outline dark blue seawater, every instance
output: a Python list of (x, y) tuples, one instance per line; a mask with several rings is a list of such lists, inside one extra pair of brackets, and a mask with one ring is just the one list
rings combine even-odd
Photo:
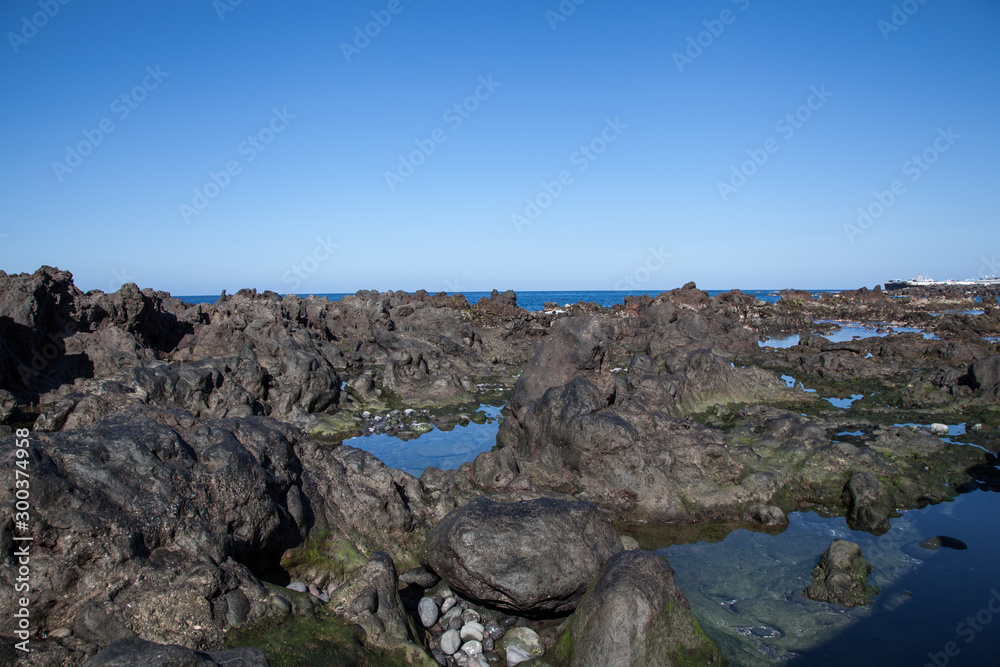
[[(646, 295), (655, 296), (667, 290), (625, 291), (593, 291), (581, 290), (579, 291), (525, 291), (517, 292), (518, 305), (530, 311), (542, 311), (545, 303), (555, 303), (562, 306), (579, 302), (590, 302), (605, 307), (623, 303), (626, 296)], [(780, 290), (742, 290), (747, 294), (751, 295), (763, 301), (774, 303), (778, 301)], [(198, 295), (176, 297), (187, 303), (214, 303), (219, 296)], [(481, 297), (490, 297), (490, 292), (468, 291), (462, 293), (471, 304), (476, 304)], [(345, 292), (314, 295), (335, 301), (349, 295)], [(814, 298), (823, 292), (836, 293), (842, 290), (811, 290)], [(725, 290), (707, 290), (710, 296), (715, 296), (726, 292)], [(450, 296), (458, 293), (449, 291)], [(301, 297), (310, 296), (301, 293)]]

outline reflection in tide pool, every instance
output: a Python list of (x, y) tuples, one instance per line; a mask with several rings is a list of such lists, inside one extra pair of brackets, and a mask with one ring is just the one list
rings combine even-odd
[[(820, 320), (816, 322), (838, 324), (842, 329), (824, 335), (832, 342), (848, 342), (857, 338), (882, 337), (897, 333), (921, 333), (926, 340), (938, 340), (937, 334), (929, 333), (920, 328), (908, 327), (897, 327), (889, 325), (880, 325), (868, 326), (856, 323), (828, 320)], [(878, 331), (878, 329), (885, 329), (891, 327), (891, 331)]]
[(477, 455), (495, 446), (501, 408), (481, 404), (479, 411), (486, 415), (486, 423), (480, 424), (471, 422), (464, 426), (455, 426), (452, 430), (444, 431), (437, 428), (408, 440), (385, 434), (375, 434), (347, 439), (343, 444), (370, 452), (391, 468), (399, 469), (418, 477), (430, 466), (445, 470), (458, 469), (462, 463), (474, 460)]
[(797, 382), (794, 377), (786, 375), (781, 375), (781, 378), (785, 383), (788, 388), (794, 388), (797, 384), (804, 392), (809, 393), (816, 393), (817, 390), (813, 389), (805, 388), (801, 382)]
[[(926, 340), (937, 340), (938, 336), (919, 328), (907, 327), (891, 327), (891, 331), (879, 331), (879, 329), (886, 329), (890, 325), (880, 325), (868, 326), (856, 323), (843, 322), (831, 320), (817, 320), (816, 323), (832, 323), (840, 326), (841, 330), (819, 334), (831, 342), (847, 342), (857, 339), (886, 336), (896, 333), (921, 333)], [(765, 341), (758, 341), (759, 347), (782, 348), (789, 348), (798, 344), (801, 338), (798, 333), (783, 337), (769, 339)]]
[(849, 398), (840, 399), (838, 398), (824, 398), (823, 400), (830, 402), (833, 406), (844, 409), (848, 409), (858, 400), (859, 400), (865, 396), (862, 394), (854, 394)]
[[(676, 545), (658, 551), (668, 558), (702, 628), (719, 640), (732, 665), (773, 665), (787, 661), (795, 665), (925, 665), (930, 655), (943, 651), (947, 643), (954, 641), (961, 651), (946, 664), (953, 666), (994, 665), (1000, 650), (1000, 613), (990, 614), (993, 625), (969, 637), (968, 626), (958, 626), (984, 609), (1000, 586), (996, 558), (1000, 551), (1000, 497), (995, 493), (979, 491), (959, 496), (955, 501), (908, 512), (891, 522), (891, 530), (881, 537), (850, 530), (843, 517), (824, 518), (814, 513), (792, 513), (789, 526), (780, 536), (737, 530), (720, 542)], [(858, 543), (873, 567), (871, 582), (882, 589), (873, 605), (849, 609), (810, 600), (802, 594), (821, 553), (838, 537)], [(951, 537), (969, 545), (966, 550), (922, 547), (917, 543), (934, 536)], [(1000, 596), (994, 606), (1000, 609)]]
[(759, 347), (788, 348), (798, 345), (800, 338), (800, 334), (794, 334), (789, 336), (778, 338), (772, 338), (765, 341), (758, 341)]

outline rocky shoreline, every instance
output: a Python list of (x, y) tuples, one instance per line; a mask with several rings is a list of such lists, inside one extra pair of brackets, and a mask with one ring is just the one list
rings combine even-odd
[[(996, 295), (957, 289), (898, 295), (863, 289), (819, 296), (788, 289), (774, 305), (735, 291), (711, 297), (691, 284), (654, 297), (631, 297), (611, 309), (584, 303), (537, 313), (519, 308), (514, 292), (495, 293), (473, 305), (460, 295), (360, 292), (336, 302), (244, 290), (198, 306), (131, 284), (112, 294), (78, 291), (68, 273), (45, 266), (33, 274), (0, 275), (0, 468), (14, 470), (14, 429), (29, 428), (33, 534), (32, 653), (24, 665), (135, 664), (158, 653), (195, 664), (325, 664), (320, 656), (342, 655), (349, 664), (723, 664), (715, 642), (701, 631), (665, 560), (646, 550), (685, 540), (692, 530), (783, 530), (790, 512), (810, 509), (845, 516), (852, 528), (881, 535), (898, 511), (943, 502), (970, 488), (1000, 489), (996, 455), (1000, 414), (1000, 313)], [(471, 421), (480, 403), (505, 404), (496, 447), (453, 471), (430, 468), (418, 477), (388, 467), (369, 453), (341, 444), (352, 435), (377, 432), (406, 437)], [(922, 424), (961, 423), (980, 448), (951, 445)], [(3, 557), (13, 559), (14, 510), (8, 501), (0, 510)], [(831, 340), (846, 321), (879, 327), (882, 335), (858, 340)], [(1, 656), (13, 659), (17, 628), (9, 616), (0, 621)], [(14, 581), (8, 566), (1, 598), (13, 607)], [(797, 345), (769, 348), (766, 340), (798, 333)], [(847, 413), (822, 397), (858, 396)], [(16, 494), (12, 473), (0, 485), (9, 500)], [(902, 326), (927, 333), (895, 333)]]

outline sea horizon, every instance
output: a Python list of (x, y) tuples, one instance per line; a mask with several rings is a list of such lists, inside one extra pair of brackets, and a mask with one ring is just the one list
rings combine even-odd
[[(603, 307), (624, 303), (624, 298), (632, 296), (648, 296), (653, 297), (677, 288), (659, 290), (513, 290), (517, 296), (517, 304), (530, 312), (543, 311), (545, 303), (555, 303), (562, 307), (579, 302), (596, 303)], [(732, 288), (727, 290), (703, 290), (712, 297), (738, 289), (743, 293), (769, 303), (776, 303), (785, 289), (801, 289), (795, 288), (765, 289), (756, 290), (737, 288)], [(429, 295), (445, 293), (449, 296), (463, 295), (471, 304), (477, 303), (480, 298), (489, 297), (493, 291), (446, 291), (432, 292), (428, 291)], [(188, 304), (211, 304), (220, 299), (221, 295), (178, 295), (174, 297)], [(331, 301), (338, 301), (347, 296), (354, 296), (359, 292), (333, 292), (331, 293), (293, 293), (296, 297), (305, 298), (310, 297), (325, 298)], [(802, 289), (816, 296), (822, 293), (839, 293), (845, 289)], [(420, 290), (392, 290), (412, 294)], [(284, 297), (292, 293), (277, 293)]]

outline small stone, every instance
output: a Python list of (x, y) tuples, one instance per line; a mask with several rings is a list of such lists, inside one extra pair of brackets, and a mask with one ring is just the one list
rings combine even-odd
[(483, 651), (483, 647), (480, 641), (476, 640), (472, 640), (462, 644), (461, 650), (469, 656), (481, 655)]
[(456, 618), (461, 619), (460, 612), (457, 608), (452, 608), (445, 612), (442, 617), (441, 621), (441, 625), (446, 628), (450, 626), (451, 621)]
[(440, 649), (436, 648), (431, 651), (432, 658), (442, 667), (446, 667), (448, 664), (448, 658)]
[(506, 633), (506, 629), (496, 624), (490, 624), (485, 627), (486, 632), (493, 640), (497, 640), (501, 638)]
[(482, 658), (478, 656), (471, 656), (468, 663), (469, 667), (489, 667), (489, 663)]
[(478, 641), (482, 641), (484, 637), (484, 628), (480, 623), (473, 621), (469, 621), (461, 629), (460, 633), (463, 640), (468, 640), (470, 639)]
[(418, 604), (418, 614), (422, 623), (425, 628), (429, 628), (434, 625), (438, 617), (438, 609), (434, 599), (423, 597)]
[(308, 592), (315, 597), (319, 598), (320, 596), (320, 592), (317, 586), (310, 584), (308, 587)]
[(533, 659), (535, 656), (516, 646), (509, 646), (506, 651), (506, 656), (508, 667), (514, 667), (514, 666)]
[(404, 583), (418, 586), (426, 590), (436, 585), (440, 580), (437, 575), (422, 567), (416, 567), (400, 575), (399, 580)]
[(450, 628), (456, 630), (460, 630), (464, 624), (460, 616), (456, 616), (451, 619), (449, 626)]
[(487, 635), (482, 640), (482, 645), (484, 653), (493, 651), (494, 647), (494, 642), (493, 638)]
[(480, 615), (475, 610), (471, 609), (465, 609), (462, 613), (462, 617), (464, 621), (468, 622), (472, 621), (477, 623), (480, 619)]
[(468, 667), (469, 663), (469, 657), (466, 653), (462, 652), (457, 652), (453, 657), (454, 662), (461, 667)]
[(515, 627), (508, 631), (499, 644), (500, 648), (505, 652), (509, 667), (525, 662), (544, 655), (544, 646), (536, 632), (526, 627)]
[(949, 433), (949, 429), (947, 425), (940, 423), (934, 423), (930, 425), (931, 432), (936, 435), (946, 435)]
[(451, 629), (442, 634), (439, 642), (441, 650), (447, 655), (453, 655), (458, 651), (461, 645), (461, 638), (459, 633), (457, 630)]
[(503, 621), (503, 625), (508, 628), (512, 627), (516, 625), (518, 620), (515, 616), (506, 616)]
[(57, 639), (61, 639), (66, 638), (72, 635), (72, 632), (70, 628), (62, 627), (64, 628), (58, 628), (48, 632), (48, 637)]
[(293, 582), (286, 587), (289, 590), (297, 592), (304, 593), (308, 592), (308, 588), (307, 585), (301, 582)]
[(449, 596), (444, 598), (441, 604), (441, 612), (444, 613), (448, 611), (456, 605), (457, 599), (453, 596)]
[(942, 547), (958, 550), (963, 550), (967, 549), (967, 544), (960, 540), (946, 536), (937, 536), (925, 539), (919, 542), (917, 546), (930, 550), (936, 550)]

